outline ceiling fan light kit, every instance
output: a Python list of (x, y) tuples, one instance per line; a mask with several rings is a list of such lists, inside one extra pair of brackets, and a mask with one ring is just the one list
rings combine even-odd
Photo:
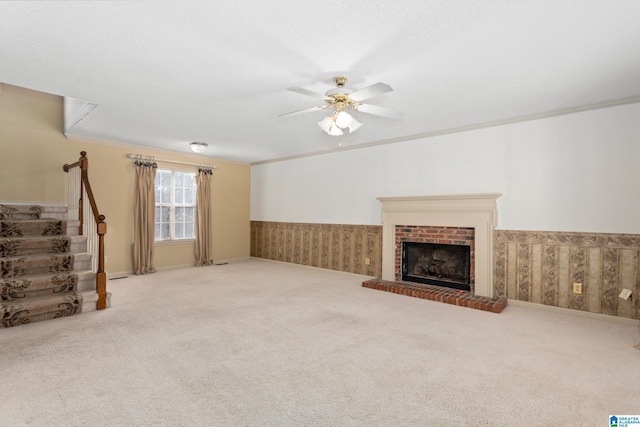
[(208, 144), (203, 142), (191, 142), (190, 145), (191, 150), (195, 153), (200, 154), (205, 152), (208, 146)]
[(347, 77), (335, 76), (334, 81), (336, 88), (328, 90), (324, 95), (299, 87), (293, 87), (288, 90), (309, 96), (322, 99), (326, 104), (321, 106), (313, 107), (279, 115), (282, 116), (291, 116), (329, 108), (333, 108), (333, 113), (318, 123), (319, 127), (328, 134), (334, 136), (342, 135), (345, 129), (352, 133), (364, 125), (358, 121), (346, 110), (351, 109), (355, 111), (396, 119), (402, 117), (403, 113), (395, 110), (377, 106), (365, 104), (360, 102), (370, 98), (394, 90), (388, 85), (380, 82), (354, 92), (344, 87), (347, 81)]
[(353, 133), (363, 125), (352, 116), (345, 111), (341, 111), (336, 114), (335, 113), (330, 116), (325, 117), (321, 122), (317, 122), (320, 128), (330, 135), (335, 136), (343, 135), (343, 130), (348, 129), (349, 133)]

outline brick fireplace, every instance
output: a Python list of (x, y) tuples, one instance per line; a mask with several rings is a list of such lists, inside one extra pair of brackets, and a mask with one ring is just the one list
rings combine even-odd
[(395, 281), (410, 281), (420, 283), (426, 283), (473, 292), (475, 273), (474, 269), (475, 251), (475, 229), (466, 227), (417, 226), (409, 225), (395, 225)]
[[(442, 237), (458, 234), (459, 240), (454, 237), (449, 239), (461, 243), (473, 245), (472, 251), (473, 255), (471, 263), (472, 293), (479, 296), (493, 297), (493, 249), (494, 230), (497, 223), (497, 198), (502, 195), (498, 193), (485, 193), (481, 194), (471, 194), (405, 197), (381, 197), (377, 199), (382, 202), (383, 230), (382, 253), (382, 280), (397, 281), (399, 272), (398, 261), (401, 256), (398, 250), (398, 243), (407, 237), (406, 233), (414, 233), (417, 240), (424, 239), (429, 240), (427, 234), (439, 234), (443, 241), (447, 239)], [(411, 232), (403, 231), (411, 228)], [(467, 238), (473, 233), (472, 239)], [(431, 233), (427, 231), (438, 231)]]

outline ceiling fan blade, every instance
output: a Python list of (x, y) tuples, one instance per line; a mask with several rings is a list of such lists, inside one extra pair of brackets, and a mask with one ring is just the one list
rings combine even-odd
[(328, 99), (328, 97), (323, 94), (311, 91), (307, 89), (300, 87), (291, 87), (287, 89), (287, 90), (301, 94), (324, 100)]
[(381, 82), (379, 82), (364, 88), (353, 93), (349, 94), (349, 98), (355, 102), (359, 102), (370, 98), (376, 96), (389, 92), (394, 90), (390, 86)]
[(354, 107), (356, 111), (375, 115), (382, 116), (394, 119), (400, 119), (404, 113), (400, 111), (384, 107), (374, 105), (366, 104), (359, 104)]
[(278, 117), (290, 116), (294, 116), (303, 114), (316, 111), (323, 110), (329, 107), (331, 105), (321, 105), (323, 106), (318, 106), (304, 109), (278, 115), (280, 116)]

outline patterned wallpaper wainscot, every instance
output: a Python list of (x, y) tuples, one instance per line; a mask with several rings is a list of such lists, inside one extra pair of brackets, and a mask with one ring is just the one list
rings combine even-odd
[(382, 227), (368, 225), (321, 224), (251, 221), (251, 232), (250, 255), (255, 257), (354, 273), (370, 276), (381, 277), (382, 254), (381, 250), (382, 240)]
[[(634, 319), (638, 319), (640, 303), (640, 234), (620, 234), (497, 230), (495, 236), (495, 295), (517, 300)], [(631, 299), (625, 300), (618, 297), (623, 288), (630, 289), (633, 293)], [(582, 294), (573, 293), (573, 283), (582, 283)]]

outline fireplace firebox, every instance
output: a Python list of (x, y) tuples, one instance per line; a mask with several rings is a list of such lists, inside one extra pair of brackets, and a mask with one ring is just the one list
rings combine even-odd
[(470, 277), (470, 247), (462, 245), (431, 243), (403, 241), (401, 262), (402, 280), (435, 285), (461, 290), (470, 291), (471, 282)]

